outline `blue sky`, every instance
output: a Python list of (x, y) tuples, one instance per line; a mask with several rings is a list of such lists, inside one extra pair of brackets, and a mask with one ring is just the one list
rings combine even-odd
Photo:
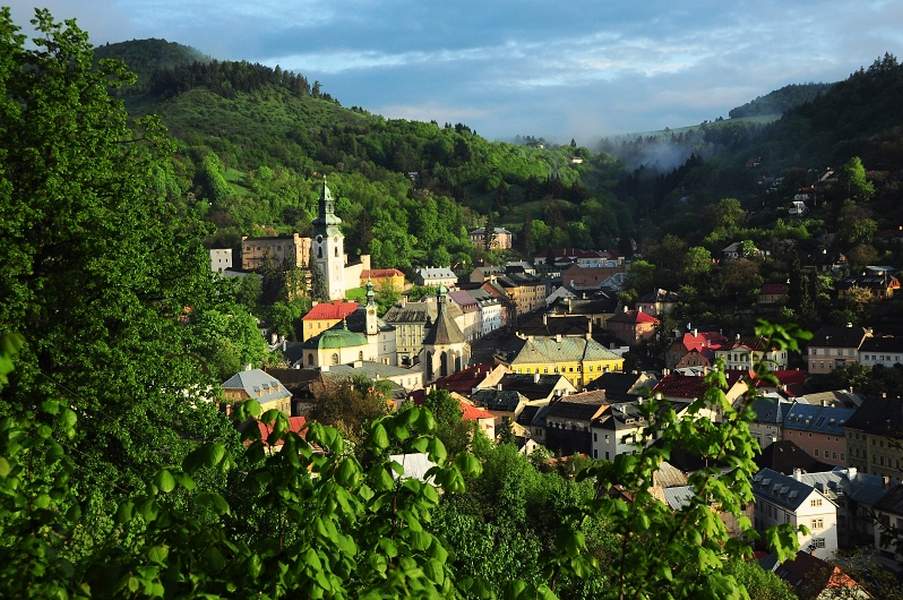
[[(680, 126), (723, 115), (731, 108), (787, 83), (838, 80), (887, 51), (903, 55), (903, 3), (899, 1), (798, 0), (709, 1), (451, 0), (436, 2), (428, 0), (234, 0), (215, 2), (196, 0), (42, 0), (58, 18), (76, 17), (97, 43), (155, 36), (189, 44), (218, 59), (245, 59), (296, 70), (318, 80), (345, 105), (358, 105), (387, 116), (466, 123), (488, 137), (505, 138), (520, 133), (590, 143), (602, 135)], [(35, 0), (12, 0), (14, 16), (24, 24)]]

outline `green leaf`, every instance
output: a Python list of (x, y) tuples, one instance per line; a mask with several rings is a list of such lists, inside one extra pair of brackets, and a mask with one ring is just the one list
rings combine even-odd
[(385, 428), (380, 422), (374, 425), (371, 435), (371, 440), (375, 447), (381, 450), (387, 448), (389, 445), (389, 439)]
[(49, 507), (51, 502), (51, 499), (49, 495), (45, 493), (42, 493), (35, 497), (34, 502), (34, 506), (39, 509), (45, 509)]
[(11, 467), (9, 463), (5, 457), (0, 457), (0, 477), (7, 477), (11, 471)]
[(169, 493), (175, 488), (176, 482), (174, 477), (167, 469), (163, 469), (157, 474), (156, 481), (156, 485), (165, 493)]
[(167, 547), (163, 545), (157, 545), (150, 548), (147, 553), (148, 559), (152, 562), (165, 566), (167, 556), (168, 558), (169, 551)]
[(116, 515), (116, 523), (122, 525), (132, 520), (134, 507), (134, 503), (131, 501), (125, 501), (119, 505)]

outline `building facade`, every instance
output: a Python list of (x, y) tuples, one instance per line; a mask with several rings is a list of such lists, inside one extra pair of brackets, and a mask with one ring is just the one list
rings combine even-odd
[(288, 270), (298, 267), (307, 268), (310, 263), (311, 238), (303, 237), (296, 233), (272, 237), (242, 237), (242, 271), (256, 271), (268, 266), (279, 269)]
[(232, 268), (233, 264), (233, 253), (231, 248), (215, 248), (209, 250), (209, 254), (211, 271), (217, 273), (221, 273), (226, 270)]
[(867, 330), (861, 327), (850, 326), (846, 327), (824, 327), (818, 330), (808, 345), (806, 358), (808, 366), (808, 371), (812, 374), (827, 374), (838, 368), (857, 363), (859, 359), (859, 349), (870, 334)]

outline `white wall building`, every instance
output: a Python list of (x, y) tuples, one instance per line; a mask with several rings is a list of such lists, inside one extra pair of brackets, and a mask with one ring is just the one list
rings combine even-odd
[(231, 269), (233, 264), (233, 254), (231, 248), (215, 248), (209, 250), (210, 264), (211, 271), (217, 273), (221, 273), (227, 269)]
[(645, 419), (639, 412), (638, 405), (631, 403), (612, 404), (610, 410), (600, 419), (592, 425), (592, 457), (597, 459), (612, 460), (619, 454), (635, 453), (642, 446), (637, 443), (643, 428), (647, 425)]
[(801, 550), (823, 560), (829, 560), (833, 558), (838, 548), (837, 531), (837, 506), (825, 495), (812, 486), (801, 481), (801, 474), (798, 469), (793, 476), (788, 476), (767, 468), (759, 471), (753, 478), (752, 482), (755, 499), (754, 526), (760, 533), (774, 525), (788, 524), (795, 529), (802, 524), (809, 530), (807, 534), (799, 533), (798, 537)]

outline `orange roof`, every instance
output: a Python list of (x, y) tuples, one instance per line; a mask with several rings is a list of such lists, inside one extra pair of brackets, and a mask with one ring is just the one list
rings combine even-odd
[(386, 278), (399, 276), (404, 278), (404, 274), (400, 270), (393, 268), (387, 268), (385, 269), (379, 269), (363, 270), (361, 273), (361, 280)]
[(476, 421), (484, 419), (495, 419), (494, 415), (486, 410), (464, 401), (459, 402), (462, 412), (462, 419), (469, 421)]
[[(302, 438), (306, 438), (307, 426), (307, 419), (302, 416), (288, 417), (289, 431), (299, 434)], [(257, 426), (259, 430), (262, 442), (265, 447), (270, 445), (268, 442), (268, 438), (273, 431), (273, 425), (265, 423), (261, 421), (257, 421)], [(278, 447), (283, 445), (284, 441), (280, 439), (273, 444)]]
[(320, 303), (315, 306), (302, 317), (302, 320), (308, 321), (313, 320), (340, 320), (345, 318), (356, 311), (359, 307), (357, 303), (341, 300), (334, 300), (327, 303)]

